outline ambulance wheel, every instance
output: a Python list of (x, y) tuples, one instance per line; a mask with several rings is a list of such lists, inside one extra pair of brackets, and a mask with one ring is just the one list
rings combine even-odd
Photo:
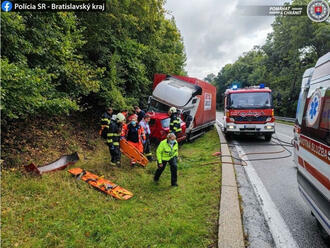
[(265, 136), (265, 141), (270, 141), (272, 137), (272, 134), (267, 134), (263, 135)]
[(316, 218), (318, 229), (319, 227), (320, 233), (320, 234), (322, 238), (325, 242), (325, 243), (329, 245), (330, 243), (330, 237), (329, 235), (317, 219)]

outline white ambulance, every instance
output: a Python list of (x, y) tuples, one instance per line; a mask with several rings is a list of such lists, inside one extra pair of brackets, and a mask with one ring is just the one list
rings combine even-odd
[(303, 78), (297, 110), (295, 128), (294, 127), (295, 136), (293, 144), (295, 148), (295, 161), (297, 165), (297, 176), (299, 191), (302, 197), (311, 209), (312, 213), (326, 232), (323, 232), (326, 236), (330, 234), (330, 154), (330, 56), (330, 52), (318, 59), (315, 68), (311, 68), (305, 71)]

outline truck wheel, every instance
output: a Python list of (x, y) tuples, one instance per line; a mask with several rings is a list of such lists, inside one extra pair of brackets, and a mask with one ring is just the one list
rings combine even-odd
[(265, 136), (265, 141), (270, 141), (272, 137), (272, 134), (267, 134), (263, 135)]

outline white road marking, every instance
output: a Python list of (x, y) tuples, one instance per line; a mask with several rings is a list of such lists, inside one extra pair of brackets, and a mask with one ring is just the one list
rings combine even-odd
[(219, 126), (221, 126), (222, 129), (223, 127), (223, 123), (218, 120), (216, 120)]
[[(247, 161), (247, 166), (243, 167), (248, 177), (256, 195), (260, 205), (261, 206), (267, 222), (273, 237), (275, 244), (277, 248), (299, 248), (291, 233), (288, 227), (282, 217), (271, 198), (262, 182), (254, 168), (251, 162)], [(238, 142), (234, 142), (234, 143), (239, 154), (244, 154), (245, 152), (243, 148), (239, 146)]]

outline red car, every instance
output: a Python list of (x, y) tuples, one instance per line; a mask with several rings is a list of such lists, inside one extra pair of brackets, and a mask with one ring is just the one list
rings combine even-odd
[[(148, 112), (148, 113), (151, 117), (150, 124), (149, 122), (150, 129), (152, 136), (151, 136), (153, 140), (155, 140), (160, 141), (165, 139), (169, 131), (170, 119), (170, 118), (167, 113), (159, 113), (155, 114), (155, 112)], [(186, 123), (181, 120), (182, 136), (181, 134), (178, 138), (177, 136), (178, 143), (186, 138), (185, 132), (186, 134)]]

